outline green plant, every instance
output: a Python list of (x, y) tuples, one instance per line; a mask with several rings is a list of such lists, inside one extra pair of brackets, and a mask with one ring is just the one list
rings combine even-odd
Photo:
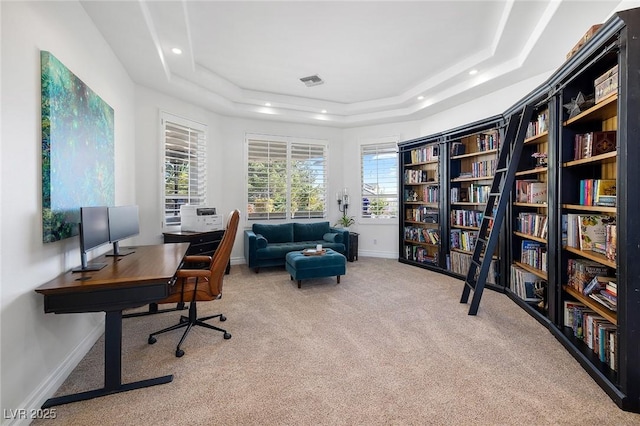
[(338, 220), (335, 225), (335, 226), (348, 227), (354, 224), (355, 224), (355, 218), (352, 216), (342, 215)]

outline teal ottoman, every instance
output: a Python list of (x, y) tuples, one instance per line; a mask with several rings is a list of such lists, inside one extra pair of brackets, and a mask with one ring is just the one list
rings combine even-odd
[(301, 288), (301, 280), (315, 278), (337, 276), (337, 283), (340, 283), (340, 276), (346, 274), (346, 257), (343, 255), (331, 249), (325, 249), (326, 253), (322, 255), (305, 255), (300, 251), (294, 251), (286, 254), (286, 269), (289, 273), (292, 280), (297, 280), (298, 288)]

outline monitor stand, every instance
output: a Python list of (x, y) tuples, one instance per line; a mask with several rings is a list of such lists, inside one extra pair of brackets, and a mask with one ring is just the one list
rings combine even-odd
[(113, 249), (111, 252), (107, 253), (106, 252), (106, 256), (116, 257), (119, 256), (126, 256), (135, 252), (135, 250), (134, 249), (130, 247), (126, 247), (122, 248), (119, 246), (119, 242), (114, 242), (113, 245)]
[(81, 255), (81, 266), (76, 268), (72, 269), (72, 272), (98, 271), (107, 266), (107, 263), (88, 263), (86, 253), (82, 252)]

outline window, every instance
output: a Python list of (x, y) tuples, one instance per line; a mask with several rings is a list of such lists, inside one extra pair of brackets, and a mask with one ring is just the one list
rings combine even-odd
[(398, 214), (398, 178), (397, 141), (388, 139), (379, 143), (361, 144), (361, 169), (362, 197), (362, 218), (396, 218)]
[(164, 211), (164, 226), (180, 225), (181, 221), (180, 214), (180, 206), (185, 204), (206, 205), (206, 138), (207, 126), (165, 113), (163, 113), (161, 120), (164, 142), (164, 159), (163, 163), (164, 179), (164, 195), (163, 199)]
[(314, 142), (286, 138), (249, 135), (247, 139), (248, 201), (247, 216), (249, 220), (258, 220), (316, 218), (326, 218), (326, 143), (318, 141)]

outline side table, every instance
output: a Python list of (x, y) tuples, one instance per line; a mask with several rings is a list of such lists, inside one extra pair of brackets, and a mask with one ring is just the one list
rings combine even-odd
[(358, 238), (359, 234), (354, 232), (350, 232), (349, 235), (349, 248), (348, 253), (347, 260), (351, 262), (358, 260)]

